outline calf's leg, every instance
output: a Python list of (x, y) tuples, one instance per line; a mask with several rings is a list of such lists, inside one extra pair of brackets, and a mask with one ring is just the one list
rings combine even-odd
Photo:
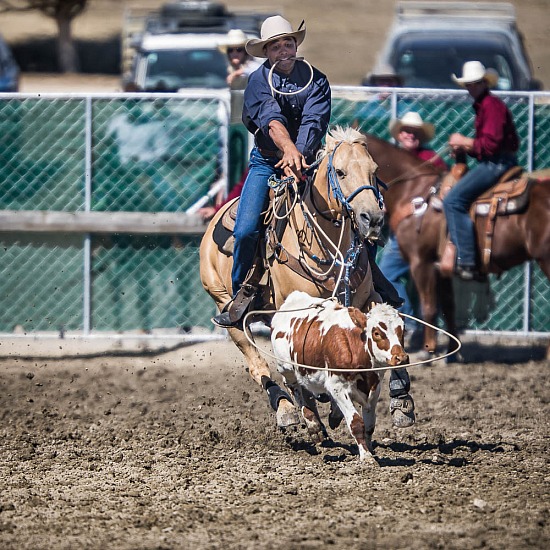
[(376, 408), (381, 389), (381, 384), (379, 383), (373, 388), (372, 388), (367, 399), (367, 403), (362, 408), (362, 413), (365, 430), (367, 447), (371, 453), (372, 451), (372, 436), (374, 432), (376, 421)]
[(356, 409), (349, 394), (344, 391), (337, 391), (336, 393), (330, 392), (333, 398), (338, 406), (344, 417), (349, 430), (356, 442), (358, 447), (360, 461), (364, 461), (375, 464), (377, 463), (370, 449), (370, 435), (367, 439), (367, 434), (365, 428), (365, 424), (361, 416)]

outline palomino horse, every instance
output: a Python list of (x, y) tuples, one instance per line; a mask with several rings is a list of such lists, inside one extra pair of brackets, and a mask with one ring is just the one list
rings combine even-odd
[[(382, 226), (384, 213), (375, 175), (377, 167), (368, 151), (365, 136), (351, 128), (336, 128), (327, 135), (325, 149), (320, 152), (317, 171), (313, 179), (296, 195), (285, 202), (286, 224), (274, 247), (275, 253), (268, 257), (267, 265), (270, 278), (268, 289), (270, 305), (278, 308), (293, 290), (302, 290), (313, 296), (330, 297), (341, 290), (340, 280), (350, 281), (345, 289), (346, 295), (352, 297), (350, 304), (364, 311), (372, 301), (380, 302), (380, 296), (373, 290), (372, 278), (364, 240), (377, 240)], [(231, 283), (232, 257), (221, 250), (214, 240), (214, 230), (231, 203), (212, 219), (203, 237), (200, 249), (200, 273), (203, 286), (212, 297), (221, 311), (232, 298)], [(289, 396), (273, 381), (268, 364), (239, 328), (232, 328), (227, 331), (244, 356), (252, 378), (267, 391), (271, 405), (277, 413), (277, 424), (281, 427), (299, 423), (299, 418)], [(289, 188), (283, 184), (281, 190), (284, 197), (289, 195)], [(281, 218), (280, 209), (274, 218)]]
[[(384, 195), (390, 227), (395, 234), (405, 260), (409, 263), (412, 277), (418, 292), (424, 320), (431, 324), (435, 324), (439, 303), (448, 331), (456, 337), (455, 312), (451, 278), (440, 276), (437, 266), (439, 259), (439, 243), (444, 214), (433, 207), (432, 196), (439, 187), (441, 175), (431, 163), (427, 163), (383, 140), (367, 135), (369, 150), (379, 167), (378, 175), (388, 188)], [(499, 274), (529, 260), (536, 260), (546, 276), (550, 278), (550, 183), (535, 180), (530, 188), (528, 205), (521, 213), (496, 216), (488, 272)], [(436, 347), (436, 335), (433, 329), (425, 327), (424, 348), (433, 353)], [(479, 246), (483, 237), (484, 228), (477, 227)], [(455, 347), (451, 340), (449, 352)]]

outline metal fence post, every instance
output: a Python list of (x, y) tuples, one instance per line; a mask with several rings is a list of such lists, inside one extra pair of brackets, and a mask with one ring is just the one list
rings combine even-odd
[[(531, 306), (532, 284), (533, 286), (532, 273), (532, 262), (527, 262), (524, 267), (524, 278), (525, 282), (524, 291), (523, 326), (523, 331), (527, 333), (530, 329)], [(528, 118), (527, 149), (527, 171), (530, 172), (533, 170), (535, 149), (534, 144), (534, 119), (535, 115), (534, 102), (534, 94), (530, 94), (528, 97), (529, 104), (528, 109), (529, 114)]]
[[(85, 203), (84, 207), (86, 212), (91, 211), (92, 183), (92, 99), (89, 95), (85, 100), (85, 177), (84, 181), (85, 187)], [(91, 257), (91, 234), (84, 235), (83, 252), (83, 334), (88, 335), (91, 329)]]

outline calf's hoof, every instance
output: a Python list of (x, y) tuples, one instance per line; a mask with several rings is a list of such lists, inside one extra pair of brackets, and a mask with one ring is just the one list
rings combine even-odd
[(344, 418), (343, 414), (337, 404), (331, 401), (331, 406), (328, 418), (329, 427), (334, 430), (338, 428)]
[(370, 466), (376, 466), (376, 467), (380, 466), (378, 462), (374, 456), (370, 451), (366, 452), (367, 451), (360, 450), (359, 460), (361, 464), (367, 465)]
[(294, 405), (285, 399), (280, 399), (276, 414), (277, 424), (278, 428), (285, 428), (293, 425), (297, 425), (301, 423), (300, 417)]
[(398, 428), (406, 428), (412, 426), (415, 422), (414, 402), (411, 396), (408, 394), (404, 396), (390, 399), (390, 411), (392, 418), (393, 425)]

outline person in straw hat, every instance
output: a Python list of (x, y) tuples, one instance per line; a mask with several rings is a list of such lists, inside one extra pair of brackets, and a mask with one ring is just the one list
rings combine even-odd
[[(433, 163), (440, 171), (447, 171), (448, 167), (441, 157), (432, 149), (425, 145), (432, 140), (435, 134), (435, 126), (423, 120), (419, 113), (410, 110), (400, 118), (394, 119), (389, 123), (389, 130), (397, 145), (423, 161)], [(388, 240), (383, 250), (379, 265), (384, 274), (397, 290), (404, 303), (398, 310), (409, 315), (415, 315), (414, 307), (407, 293), (407, 287), (403, 280), (409, 276), (410, 267), (403, 257), (394, 234), (390, 233)], [(406, 317), (405, 322), (406, 329), (411, 335), (407, 349), (414, 351), (420, 348), (422, 344), (422, 330), (415, 321)]]
[(227, 56), (228, 62), (228, 71), (227, 82), (231, 88), (245, 88), (248, 77), (252, 72), (258, 68), (259, 64), (251, 55), (247, 53), (245, 46), (248, 39), (247, 35), (241, 29), (231, 29), (228, 33), (224, 41), (219, 45), (218, 49)]
[(469, 215), (469, 208), (476, 198), (495, 184), (501, 175), (517, 163), (516, 153), (519, 147), (519, 141), (512, 115), (503, 101), (492, 94), (489, 89), (498, 82), (498, 75), (493, 69), (486, 69), (480, 61), (469, 61), (463, 64), (462, 76), (451, 75), (454, 82), (465, 88), (474, 100), (473, 107), (475, 114), (475, 137), (468, 137), (459, 133), (450, 134), (448, 145), (456, 154), (464, 153), (476, 159), (478, 164), (463, 176), (447, 195), (443, 202), (450, 238), (457, 250), (455, 273), (464, 280), (470, 280), (482, 278), (476, 267), (477, 263), (474, 228)]
[[(280, 16), (271, 16), (263, 22), (259, 38), (251, 39), (246, 42), (246, 51), (250, 56), (267, 59), (250, 77), (244, 93), (243, 121), (248, 130), (254, 135), (254, 145), (250, 154), (248, 174), (244, 184), (239, 204), (234, 232), (234, 245), (232, 279), (233, 298), (237, 296), (253, 264), (262, 225), (262, 211), (268, 206), (269, 194), (268, 178), (273, 175), (278, 178), (292, 176), (300, 181), (303, 172), (313, 162), (328, 128), (331, 111), (331, 91), (327, 77), (317, 69), (296, 58), (297, 49), (305, 38), (306, 30), (302, 23), (298, 30), (293, 30), (290, 22)], [(226, 306), (225, 311), (211, 319), (215, 325), (227, 328), (234, 326), (241, 321), (234, 322)], [(255, 290), (245, 286), (241, 292), (250, 292)]]
[(391, 121), (389, 127), (390, 133), (400, 147), (406, 150), (418, 158), (422, 160), (430, 162), (443, 171), (448, 170), (448, 166), (438, 154), (432, 149), (425, 146), (425, 144), (432, 140), (435, 134), (435, 126), (429, 122), (425, 122), (417, 112), (413, 111), (409, 111), (400, 118), (395, 119)]

